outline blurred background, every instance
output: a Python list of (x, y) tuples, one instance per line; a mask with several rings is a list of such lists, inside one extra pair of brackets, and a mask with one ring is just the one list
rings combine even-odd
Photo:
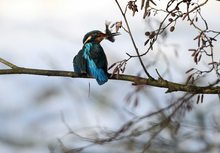
[[(101, 87), (92, 79), (76, 79), (57, 77), (52, 77), (25, 75), (1, 75), (0, 80), (1, 84), (0, 89), (0, 152), (5, 153), (46, 153), (50, 152), (47, 146), (56, 146), (57, 139), (66, 140), (65, 134), (69, 131), (61, 118), (65, 118), (65, 121), (75, 132), (84, 134), (90, 131), (98, 133), (99, 129), (115, 130), (136, 115), (142, 115), (159, 108), (151, 103), (157, 103), (161, 108), (167, 105), (167, 101), (173, 97), (173, 94), (164, 94), (165, 89), (147, 87), (140, 93), (130, 99), (127, 97), (137, 88), (132, 86), (130, 82), (108, 80), (110, 81)], [(105, 21), (110, 21), (115, 22), (123, 19), (114, 0), (105, 0), (107, 1), (94, 0), (0, 0), (0, 57), (9, 61), (18, 66), (32, 68), (62, 70), (73, 71), (72, 60), (82, 46), (82, 40), (84, 35), (91, 30), (99, 30), (104, 31), (105, 27)], [(158, 47), (157, 49), (164, 50), (163, 55), (158, 57), (157, 51), (151, 52), (144, 58), (146, 65), (150, 64), (149, 69), (150, 73), (156, 77), (155, 69), (162, 73), (167, 73), (164, 78), (178, 82), (184, 82), (186, 78), (185, 72), (194, 65), (193, 60), (187, 50), (196, 45), (193, 39), (197, 32), (189, 27), (185, 22), (176, 24), (178, 28), (164, 40), (162, 49)], [(126, 51), (130, 54), (135, 54), (133, 47), (127, 33), (122, 30), (121, 35), (117, 37), (115, 42), (103, 41), (102, 46), (106, 53), (108, 60), (110, 66), (113, 63), (127, 58)], [(198, 120), (192, 117), (199, 113), (208, 118), (219, 117), (219, 101), (217, 96), (205, 96), (205, 103), (195, 106), (192, 112), (187, 115), (185, 119), (189, 126), (197, 127)], [(145, 32), (150, 29), (148, 23), (149, 19), (143, 20), (142, 13), (137, 14), (133, 19), (131, 12), (128, 17), (132, 31), (140, 51), (145, 50), (144, 43), (146, 39)], [(210, 1), (202, 12), (210, 26), (210, 29), (220, 30), (220, 21), (215, 17), (219, 11), (220, 4), (214, 1)], [(134, 75), (141, 74), (142, 71), (137, 59), (132, 59), (127, 65), (125, 73)], [(76, 147), (81, 144), (69, 139), (67, 145)], [(208, 131), (211, 140), (213, 135), (217, 136), (220, 134)], [(127, 1), (122, 1), (122, 7), (126, 7)], [(220, 50), (220, 45), (216, 43), (216, 50)], [(127, 101), (135, 101), (138, 96), (138, 104)], [(4, 64), (0, 64), (0, 68), (6, 68)], [(219, 59), (219, 52), (215, 55)], [(198, 143), (198, 147), (203, 146)], [(156, 19), (160, 20), (160, 16)], [(166, 54), (166, 58), (162, 57)]]

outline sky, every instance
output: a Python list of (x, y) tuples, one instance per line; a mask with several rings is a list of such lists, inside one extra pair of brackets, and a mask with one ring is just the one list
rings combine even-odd
[[(79, 131), (85, 125), (89, 127), (99, 126), (117, 128), (118, 124), (123, 124), (123, 119), (127, 120), (129, 115), (120, 114), (117, 112), (126, 109), (132, 109), (123, 102), (127, 94), (120, 92), (124, 90), (129, 92), (131, 87), (130, 83), (122, 82), (110, 81), (109, 85), (99, 87), (96, 82), (91, 80), (55, 78), (36, 76), (16, 75), (0, 76), (1, 85), (0, 90), (1, 95), (0, 100), (1, 105), (0, 110), (0, 152), (10, 153), (17, 152), (47, 153), (48, 150), (44, 143), (49, 143), (56, 138), (64, 135), (66, 130), (61, 120), (61, 113), (64, 113), (69, 124), (74, 126), (74, 129)], [(5, 59), (19, 66), (34, 68), (68, 70), (72, 71), (72, 60), (82, 46), (82, 38), (86, 32), (97, 29), (104, 31), (104, 25), (105, 21), (121, 21), (122, 17), (114, 0), (108, 0), (104, 1), (96, 0), (12, 0), (0, 0), (0, 57)], [(122, 35), (116, 39), (115, 43), (103, 41), (102, 45), (105, 50), (110, 64), (126, 57), (125, 52), (134, 53), (129, 37), (125, 32), (121, 31)], [(179, 26), (166, 42), (180, 45), (180, 55), (192, 44), (192, 40), (185, 34), (188, 29), (184, 29), (184, 24), (179, 23)], [(139, 46), (143, 45), (145, 38), (144, 34), (146, 27), (140, 13), (138, 18), (128, 17), (132, 31)], [(210, 26), (216, 30), (220, 30), (220, 22), (212, 16), (217, 14), (220, 6), (211, 0), (205, 9), (204, 14), (208, 19)], [(166, 53), (173, 63), (179, 62), (180, 67), (185, 69), (192, 64), (192, 61), (187, 63), (176, 58), (173, 52)], [(141, 69), (137, 66), (137, 61), (132, 61), (128, 66), (126, 73), (136, 74)], [(142, 114), (151, 108), (139, 108), (133, 112)], [(181, 75), (177, 75), (174, 80), (179, 81), (183, 79)], [(163, 64), (159, 64), (158, 69), (164, 70)], [(89, 93), (88, 84), (90, 83), (91, 87), (91, 93)], [(11, 143), (18, 147), (14, 148), (10, 147)], [(160, 89), (159, 94), (165, 91)], [(185, 59), (191, 59), (190, 55)], [(6, 68), (3, 64), (0, 68)], [(100, 95), (102, 100), (98, 100)]]

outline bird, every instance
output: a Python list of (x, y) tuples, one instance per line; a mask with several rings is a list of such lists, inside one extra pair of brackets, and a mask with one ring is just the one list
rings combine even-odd
[(102, 32), (98, 30), (94, 30), (89, 32), (84, 36), (83, 41), (83, 46), (82, 48), (74, 58), (73, 61), (74, 72), (81, 74), (86, 74), (90, 76), (94, 77), (99, 85), (102, 85), (108, 81), (108, 77), (109, 75), (107, 71), (108, 69), (108, 63), (106, 55), (101, 45), (100, 44), (103, 39), (106, 39), (112, 42), (114, 42), (115, 41), (114, 36), (116, 36), (120, 34), (118, 32), (114, 33), (111, 33), (106, 24), (106, 29), (105, 33)]

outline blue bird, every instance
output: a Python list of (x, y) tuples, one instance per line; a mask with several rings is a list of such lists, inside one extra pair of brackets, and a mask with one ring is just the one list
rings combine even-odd
[(111, 33), (106, 26), (106, 33), (102, 33), (101, 31), (96, 30), (89, 32), (84, 36), (83, 40), (83, 44), (84, 44), (82, 48), (74, 58), (73, 61), (74, 71), (78, 73), (85, 74), (87, 74), (95, 78), (99, 85), (101, 85), (108, 81), (108, 74), (107, 70), (108, 68), (108, 64), (106, 56), (104, 51), (100, 44), (100, 43), (103, 39), (107, 39), (110, 41), (114, 42), (114, 36), (118, 35), (118, 33)]

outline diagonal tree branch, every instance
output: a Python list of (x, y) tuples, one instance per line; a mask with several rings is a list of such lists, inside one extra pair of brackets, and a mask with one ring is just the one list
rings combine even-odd
[(4, 59), (0, 57), (0, 63), (2, 63), (9, 67), (13, 69), (17, 68), (19, 67), (11, 63), (6, 60), (4, 60)]
[(119, 0), (115, 0), (116, 3), (119, 8), (120, 11), (123, 17), (126, 24), (129, 35), (133, 45), (136, 52), (141, 65), (145, 73), (149, 78), (149, 79), (154, 80), (154, 78), (150, 75), (145, 66), (141, 57), (138, 49), (134, 39), (132, 33), (130, 29), (130, 27), (127, 20), (126, 15), (123, 11), (118, 1)]
[[(125, 75), (121, 74), (121, 75), (114, 74), (108, 79), (116, 80), (120, 80), (132, 82), (133, 85), (147, 85), (167, 89), (166, 93), (178, 91), (186, 92), (194, 94), (220, 94), (220, 86), (212, 87), (214, 86), (204, 86), (204, 87), (192, 85), (188, 85), (171, 82), (163, 79), (154, 80), (131, 75)], [(92, 77), (83, 75), (70, 71), (51, 70), (37, 69), (18, 67), (14, 68), (16, 69), (1, 69), (0, 71), (0, 75), (15, 74), (24, 74), (35, 75), (52, 76), (56, 76), (74, 78), (90, 78)]]

